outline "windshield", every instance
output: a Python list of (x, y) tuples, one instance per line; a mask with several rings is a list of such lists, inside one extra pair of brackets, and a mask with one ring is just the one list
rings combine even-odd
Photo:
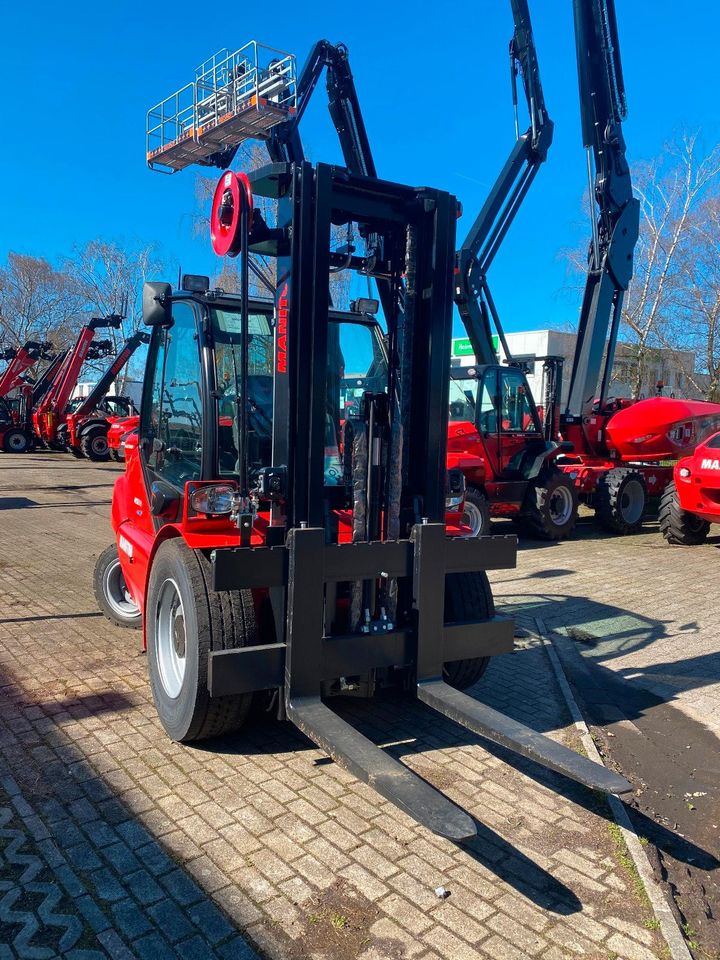
[[(215, 349), (216, 378), (218, 393), (218, 431), (219, 471), (221, 477), (237, 477), (239, 470), (239, 412), (241, 357), (241, 317), (239, 311), (212, 307), (210, 311)], [(248, 318), (248, 458), (251, 475), (261, 467), (270, 465), (272, 444), (273, 356), (273, 334), (270, 315), (251, 311)]]
[[(376, 325), (331, 316), (328, 326), (328, 345), (325, 483), (329, 485), (342, 484), (341, 450), (344, 425), (347, 419), (362, 417), (362, 400), (365, 393), (387, 392), (387, 361), (382, 344), (380, 328)], [(240, 311), (210, 307), (210, 313), (213, 332), (218, 404), (218, 431), (219, 475), (224, 478), (237, 478), (239, 471), (239, 405), (241, 358), (241, 328)], [(270, 314), (251, 311), (249, 315), (248, 416), (248, 457), (251, 477), (259, 468), (270, 465), (272, 460), (272, 438), (274, 347), (273, 331)]]

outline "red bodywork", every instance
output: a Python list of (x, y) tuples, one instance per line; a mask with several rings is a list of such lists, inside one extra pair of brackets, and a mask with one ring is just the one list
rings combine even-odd
[(121, 446), (125, 435), (134, 430), (136, 430), (139, 424), (139, 415), (125, 417), (119, 417), (111, 416), (106, 418), (110, 425), (108, 430), (107, 439), (109, 448), (120, 452)]
[(710, 523), (720, 523), (720, 431), (697, 447), (692, 456), (681, 459), (674, 468), (674, 480), (681, 509), (691, 513)]
[(593, 494), (601, 475), (617, 467), (631, 465), (643, 475), (649, 496), (659, 496), (672, 478), (672, 467), (663, 465), (662, 461), (675, 460), (693, 450), (698, 442), (720, 427), (720, 405), (702, 401), (658, 397), (635, 402), (623, 399), (611, 401), (602, 412), (593, 412), (584, 425), (571, 424), (564, 430), (562, 439), (571, 441), (574, 445), (574, 453), (557, 464), (564, 472), (574, 476), (576, 485), (582, 494)]
[(12, 390), (23, 382), (22, 378), (24, 373), (37, 362), (38, 357), (37, 353), (33, 354), (28, 351), (27, 344), (15, 351), (15, 356), (10, 358), (8, 365), (0, 377), (0, 397), (5, 397)]
[[(161, 542), (172, 537), (181, 537), (190, 548), (206, 550), (240, 545), (240, 533), (236, 524), (227, 517), (210, 517), (194, 514), (188, 505), (190, 492), (206, 485), (213, 485), (212, 481), (193, 481), (185, 484), (185, 496), (179, 500), (175, 514), (156, 531), (146, 492), (137, 442), (137, 433), (133, 432), (125, 445), (125, 471), (115, 482), (112, 499), (111, 522), (116, 538), (119, 557), (126, 585), (133, 599), (143, 613), (148, 577), (153, 557)], [(256, 517), (251, 539), (251, 546), (265, 546), (269, 514), (261, 510)], [(470, 530), (462, 525), (462, 504), (457, 512), (446, 513), (446, 528), (448, 536), (467, 536)], [(348, 511), (336, 511), (338, 523), (338, 543), (352, 542), (352, 522)], [(262, 601), (263, 594), (255, 598), (258, 603)]]
[(58, 428), (64, 421), (64, 413), (80, 374), (82, 367), (95, 334), (95, 329), (85, 325), (81, 330), (74, 347), (68, 354), (58, 371), (51, 386), (32, 415), (35, 433), (47, 444), (53, 444), (57, 437)]

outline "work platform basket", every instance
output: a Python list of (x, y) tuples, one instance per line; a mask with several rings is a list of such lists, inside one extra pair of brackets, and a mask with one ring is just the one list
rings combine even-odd
[(196, 69), (195, 79), (150, 109), (147, 114), (146, 131), (146, 155), (149, 168), (175, 173), (193, 163), (208, 165), (213, 155), (226, 148), (236, 146), (250, 138), (267, 139), (273, 127), (291, 117), (296, 110), (296, 57), (252, 40), (234, 53), (224, 48)]

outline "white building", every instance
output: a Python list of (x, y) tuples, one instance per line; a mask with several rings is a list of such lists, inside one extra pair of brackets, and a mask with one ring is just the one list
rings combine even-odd
[[(514, 360), (523, 364), (531, 391), (537, 404), (542, 404), (545, 392), (544, 357), (562, 357), (564, 361), (561, 410), (566, 403), (577, 335), (573, 333), (549, 330), (525, 331), (505, 334), (508, 346)], [(687, 371), (695, 368), (695, 353), (653, 349), (651, 356), (646, 362), (646, 372), (641, 393), (644, 398), (656, 395), (658, 382), (663, 382), (663, 395), (694, 399), (702, 398), (687, 378)], [(632, 393), (636, 363), (632, 346), (618, 342), (609, 396), (630, 397)], [(470, 366), (475, 362), (468, 338), (455, 338), (453, 342), (451, 361), (452, 365)], [(492, 340), (502, 363), (505, 357), (496, 335)]]

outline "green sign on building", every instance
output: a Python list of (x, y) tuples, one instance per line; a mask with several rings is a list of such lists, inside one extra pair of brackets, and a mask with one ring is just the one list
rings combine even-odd
[[(473, 356), (473, 352), (470, 339), (466, 337), (464, 338), (454, 338), (452, 341), (452, 357), (464, 357)], [(497, 335), (492, 336), (493, 349), (497, 354), (499, 349), (499, 339)]]

